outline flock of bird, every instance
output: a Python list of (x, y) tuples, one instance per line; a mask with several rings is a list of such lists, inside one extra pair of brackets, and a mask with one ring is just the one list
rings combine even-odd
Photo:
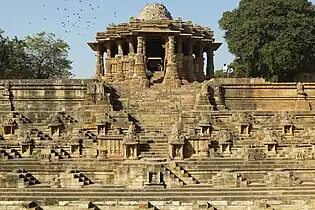
[[(96, 16), (95, 16), (91, 18), (91, 14), (94, 15), (100, 7), (100, 6), (96, 4), (91, 0), (64, 0), (64, 6), (55, 8), (55, 10), (57, 14), (57, 16), (63, 17), (61, 21), (60, 22), (60, 26), (65, 30), (63, 31), (67, 34), (74, 34), (74, 33), (80, 36), (84, 36), (84, 31), (85, 31), (91, 28), (96, 25), (96, 20), (97, 20)], [(42, 7), (45, 8), (51, 7), (47, 4), (43, 4)], [(49, 20), (49, 17), (42, 17), (45, 22)], [(85, 18), (86, 14), (89, 14), (89, 19)], [(32, 24), (31, 20), (27, 23)], [(74, 12), (74, 8), (80, 8), (75, 10)], [(114, 13), (114, 17), (116, 17), (116, 13)]]

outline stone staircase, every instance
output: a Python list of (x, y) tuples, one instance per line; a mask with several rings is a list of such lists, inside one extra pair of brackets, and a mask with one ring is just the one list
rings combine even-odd
[(158, 84), (155, 84), (155, 86), (149, 89), (145, 89), (137, 91), (132, 91), (123, 87), (115, 87), (125, 110), (135, 119), (137, 120), (137, 124), (141, 127), (142, 131), (140, 138), (140, 142), (143, 144), (140, 149), (143, 158), (147, 159), (156, 158), (156, 159), (168, 157), (168, 137), (172, 130), (173, 125), (178, 118), (180, 111), (183, 111), (183, 106), (186, 106), (185, 110), (189, 110), (193, 109), (194, 103), (194, 96), (197, 89), (192, 87), (186, 86), (178, 90), (166, 90)]
[(180, 166), (176, 163), (173, 162), (169, 163), (164, 163), (161, 165), (162, 171), (165, 174), (171, 177), (176, 183), (180, 183), (180, 185), (186, 185), (199, 184), (199, 181), (194, 178), (193, 176)]
[[(310, 168), (308, 164), (302, 161), (298, 161), (290, 159), (278, 158), (256, 161), (245, 161), (242, 159), (220, 158), (203, 159), (199, 158), (200, 159), (193, 159), (182, 161), (177, 161), (178, 165), (184, 168), (194, 177), (203, 184), (212, 184), (211, 177), (223, 170), (227, 170), (234, 171), (241, 174), (250, 182), (248, 187), (255, 186), (264, 186), (266, 185), (263, 174), (266, 174), (271, 171), (284, 170), (291, 171), (295, 174), (300, 174), (307, 169), (311, 174), (315, 168)], [(311, 185), (315, 184), (314, 180), (307, 179), (305, 180), (309, 180), (304, 183), (312, 183)]]
[(22, 169), (23, 170), (17, 170), (14, 172), (18, 173), (18, 178), (22, 181), (18, 184), (20, 184), (20, 187), (27, 187), (40, 184), (40, 183), (33, 175), (33, 174), (27, 171)]
[(15, 149), (10, 149), (8, 150), (4, 149), (0, 149), (0, 159), (8, 160), (13, 159), (21, 158), (22, 157), (20, 153), (20, 152)]
[(65, 150), (63, 149), (54, 149), (52, 150), (51, 151), (51, 160), (54, 160), (67, 159), (71, 158), (70, 154)]
[(93, 184), (94, 183), (81, 172), (77, 170), (72, 170), (71, 169), (70, 174), (72, 174), (73, 177), (80, 186), (84, 186)]

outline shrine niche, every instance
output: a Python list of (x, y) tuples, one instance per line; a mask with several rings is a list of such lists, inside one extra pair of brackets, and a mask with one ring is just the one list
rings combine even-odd
[(184, 159), (184, 153), (185, 137), (182, 135), (181, 130), (182, 123), (181, 118), (177, 121), (176, 121), (173, 127), (172, 133), (168, 139), (169, 149), (169, 157), (172, 159)]
[(164, 188), (165, 186), (165, 184), (163, 180), (163, 174), (159, 171), (151, 171), (147, 172), (147, 182), (145, 183), (145, 187), (148, 188), (148, 187), (151, 188)]
[(220, 131), (217, 137), (220, 148), (220, 153), (223, 157), (226, 156), (230, 156), (231, 154), (231, 148), (233, 144), (234, 137), (233, 132), (226, 130), (222, 130), (224, 131)]
[(293, 122), (289, 119), (285, 119), (281, 121), (282, 131), (283, 134), (286, 135), (294, 135), (294, 126)]
[(83, 144), (86, 138), (85, 136), (85, 132), (81, 130), (77, 130), (72, 137), (71, 141), (70, 150), (71, 156), (74, 157), (79, 158), (77, 157), (82, 157), (83, 153)]
[(191, 156), (201, 157), (205, 156), (205, 157), (209, 155), (209, 146), (212, 133), (212, 124), (213, 118), (212, 120), (211, 116), (202, 114), (198, 123), (198, 127), (194, 128), (194, 133), (192, 133), (186, 140), (188, 141), (186, 141), (184, 149), (185, 157), (193, 157)]
[(239, 134), (243, 136), (247, 136), (250, 135), (251, 129), (254, 122), (254, 121), (251, 116), (247, 113), (233, 113), (231, 117), (230, 118), (230, 122), (236, 124), (237, 127), (238, 125), (238, 130)]
[(96, 126), (97, 126), (97, 134), (100, 135), (107, 135), (108, 133), (108, 131), (110, 127), (110, 123), (106, 121), (102, 120), (98, 122)]
[(124, 159), (138, 159), (139, 151), (139, 138), (136, 134), (136, 127), (134, 123), (135, 122), (131, 122), (127, 132), (124, 138), (123, 137), (124, 155)]
[(266, 124), (272, 124), (280, 126), (281, 131), (283, 135), (292, 136), (294, 135), (294, 131), (295, 127), (294, 124), (299, 122), (297, 118), (290, 113), (285, 111), (286, 112), (281, 112), (276, 114), (268, 119), (266, 122)]
[(278, 144), (277, 139), (278, 139), (276, 134), (272, 131), (266, 131), (263, 139), (263, 143), (265, 146), (265, 153), (269, 156), (276, 156), (277, 154), (277, 148)]
[(3, 123), (3, 134), (6, 135), (11, 135), (15, 134), (15, 133), (18, 128), (18, 124), (15, 119), (9, 119)]
[(208, 136), (206, 137), (210, 137), (212, 133), (212, 126), (210, 118), (208, 115), (203, 115), (201, 118), (201, 119), (198, 124), (199, 130), (198, 135), (203, 137)]
[(30, 156), (32, 155), (35, 148), (35, 142), (33, 138), (32, 140), (30, 133), (27, 133), (25, 137), (21, 143), (21, 152), (23, 155), (24, 156)]
[(59, 116), (54, 116), (48, 126), (50, 129), (50, 135), (53, 137), (57, 137), (61, 136), (62, 132), (65, 130), (65, 126)]

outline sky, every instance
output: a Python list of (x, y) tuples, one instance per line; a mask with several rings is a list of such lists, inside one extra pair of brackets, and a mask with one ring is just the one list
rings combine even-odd
[(180, 16), (184, 21), (189, 20), (196, 24), (210, 27), (214, 32), (215, 40), (224, 43), (215, 54), (215, 69), (220, 69), (225, 63), (229, 63), (233, 60), (233, 56), (228, 51), (227, 46), (223, 37), (225, 33), (219, 27), (218, 22), (224, 11), (230, 11), (238, 6), (239, 0), (166, 0), (162, 1), (156, 0), (77, 0), (32, 0), (28, 1), (16, 0), (1, 0), (0, 13), (0, 29), (4, 30), (6, 36), (12, 37), (16, 36), (21, 39), (30, 34), (35, 34), (42, 31), (54, 33), (57, 37), (66, 41), (70, 46), (69, 59), (73, 61), (72, 67), (75, 78), (90, 78), (94, 76), (96, 64), (95, 53), (88, 47), (87, 42), (95, 40), (96, 32), (105, 31), (107, 25), (112, 23), (116, 24), (124, 22), (128, 22), (131, 16), (138, 17), (141, 10), (147, 3), (163, 3), (171, 13), (174, 19)]

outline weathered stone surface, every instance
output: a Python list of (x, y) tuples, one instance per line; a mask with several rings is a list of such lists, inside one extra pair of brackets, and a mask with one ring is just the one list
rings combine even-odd
[[(131, 18), (129, 24), (110, 25), (105, 32), (97, 33), (97, 41), (89, 44), (98, 54), (95, 80), (0, 80), (0, 172), (0, 209), (41, 209), (66, 210), (89, 209), (170, 209), (174, 210), (213, 209), (239, 210), (248, 209), (310, 209), (314, 208), (315, 164), (315, 113), (311, 110), (314, 103), (315, 83), (267, 83), (262, 79), (236, 78), (208, 80), (213, 63), (207, 64), (207, 74), (203, 74), (201, 54), (205, 51), (209, 53), (208, 60), (213, 58), (213, 52), (220, 46), (213, 40), (213, 33), (209, 28), (191, 24), (189, 21), (173, 20), (165, 7), (157, 3), (145, 8), (140, 19)], [(159, 60), (160, 64), (151, 77), (144, 71)], [(181, 32), (166, 37), (178, 28), (184, 29), (183, 33), (192, 35), (188, 41)], [(161, 45), (162, 58), (154, 58), (157, 45)], [(103, 62), (103, 53), (106, 52), (106, 67)], [(149, 35), (154, 31), (158, 41)]]

